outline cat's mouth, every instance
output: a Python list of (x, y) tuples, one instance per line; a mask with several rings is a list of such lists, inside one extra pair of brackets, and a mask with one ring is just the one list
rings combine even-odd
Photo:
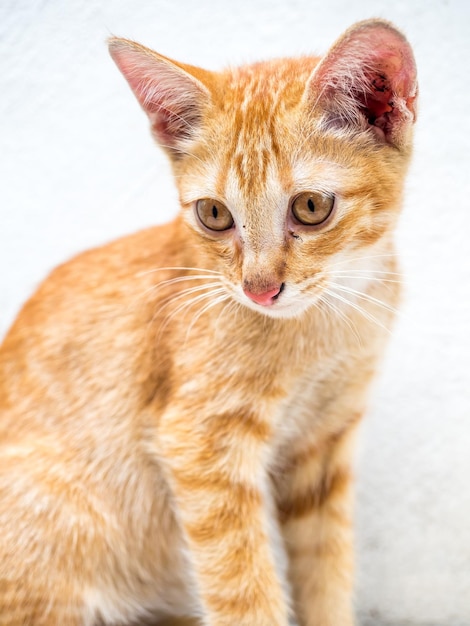
[(293, 284), (283, 282), (264, 290), (260, 293), (254, 293), (245, 288), (239, 287), (236, 291), (236, 300), (251, 310), (266, 316), (274, 318), (282, 318), (287, 319), (297, 317), (303, 313), (311, 305), (311, 299), (307, 297)]

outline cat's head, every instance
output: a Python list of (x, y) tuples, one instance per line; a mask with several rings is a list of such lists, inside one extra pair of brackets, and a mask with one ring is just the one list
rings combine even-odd
[(310, 307), (340, 278), (348, 260), (378, 257), (374, 247), (386, 240), (396, 221), (401, 199), (403, 180), (411, 149), (411, 129), (416, 116), (416, 70), (412, 52), (404, 36), (387, 22), (372, 20), (357, 24), (347, 31), (322, 59), (312, 58), (286, 59), (250, 65), (217, 73), (175, 62), (133, 42), (117, 38), (110, 40), (110, 52), (150, 119), (154, 136), (171, 158), (184, 216), (192, 237), (210, 260), (212, 268), (223, 273), (225, 287), (237, 301), (273, 317), (294, 317)]

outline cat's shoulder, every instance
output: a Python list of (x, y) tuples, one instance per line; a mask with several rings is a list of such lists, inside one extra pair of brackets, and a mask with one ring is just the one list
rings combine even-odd
[(23, 306), (18, 317), (6, 338), (5, 343), (15, 334), (23, 335), (25, 330), (54, 327), (59, 335), (61, 325), (70, 326), (76, 325), (77, 331), (85, 324), (106, 319), (109, 312), (122, 311), (133, 308), (132, 303), (136, 304), (152, 283), (152, 272), (163, 265), (174, 265), (181, 245), (177, 223), (173, 222), (152, 227), (121, 237), (103, 245), (81, 252), (53, 269)]
[(122, 282), (137, 281), (144, 272), (165, 262), (165, 257), (172, 257), (178, 250), (178, 229), (174, 221), (164, 224), (150, 227), (115, 239), (106, 243), (81, 252), (55, 267), (43, 282), (40, 289), (49, 292), (57, 289), (77, 291), (82, 290), (93, 290), (117, 285)]

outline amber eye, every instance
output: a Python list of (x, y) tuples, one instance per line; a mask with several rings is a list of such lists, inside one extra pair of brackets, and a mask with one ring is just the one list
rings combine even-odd
[(331, 213), (333, 208), (335, 199), (333, 195), (316, 192), (304, 192), (297, 196), (292, 203), (292, 212), (294, 216), (301, 224), (308, 225), (317, 225), (323, 223)]
[(204, 226), (211, 230), (218, 231), (222, 231), (230, 229), (233, 226), (234, 222), (232, 215), (225, 205), (214, 199), (207, 198), (198, 200), (196, 206), (197, 215)]

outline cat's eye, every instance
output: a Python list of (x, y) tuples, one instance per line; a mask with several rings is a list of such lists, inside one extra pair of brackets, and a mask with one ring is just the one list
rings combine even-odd
[(291, 209), (293, 215), (297, 221), (304, 225), (318, 225), (326, 221), (333, 209), (335, 199), (334, 195), (312, 191), (302, 193), (293, 199)]
[(196, 211), (199, 219), (204, 226), (209, 229), (215, 231), (224, 231), (229, 229), (233, 226), (234, 222), (232, 215), (226, 206), (222, 203), (214, 199), (207, 198), (198, 200), (196, 204)]

